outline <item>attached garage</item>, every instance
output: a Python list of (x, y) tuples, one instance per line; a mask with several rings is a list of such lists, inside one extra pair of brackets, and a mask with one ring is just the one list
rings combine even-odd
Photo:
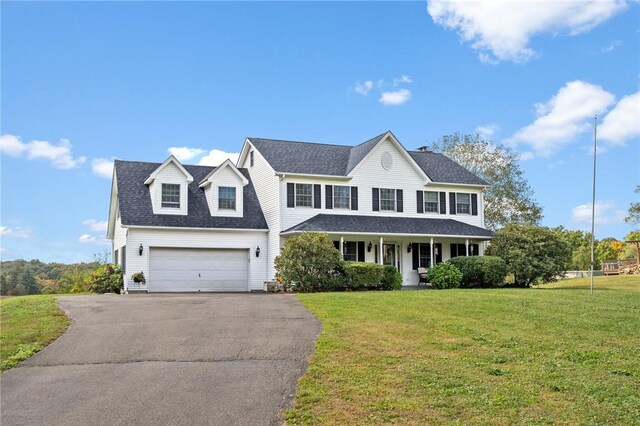
[(249, 251), (245, 249), (208, 249), (186, 248), (165, 248), (151, 247), (150, 252), (148, 288), (148, 292), (188, 292), (249, 291)]

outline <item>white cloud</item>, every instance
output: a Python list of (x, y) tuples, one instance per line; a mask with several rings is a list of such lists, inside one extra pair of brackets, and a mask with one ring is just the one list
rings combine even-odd
[(394, 78), (393, 82), (393, 86), (397, 86), (401, 84), (408, 84), (413, 82), (413, 81), (410, 77), (406, 75), (402, 75), (402, 76), (398, 78)]
[[(616, 203), (610, 202), (595, 202), (595, 223), (600, 225), (617, 224), (623, 223), (626, 215), (626, 211), (617, 207)], [(572, 221), (578, 224), (591, 224), (592, 203), (575, 206), (572, 210), (571, 217)]]
[(82, 244), (86, 244), (102, 246), (107, 246), (111, 244), (109, 240), (103, 237), (100, 237), (87, 234), (83, 234), (78, 238), (78, 242)]
[(77, 167), (86, 161), (86, 157), (78, 157), (74, 158), (71, 154), (71, 145), (68, 139), (60, 139), (58, 145), (54, 145), (46, 141), (33, 140), (27, 143), (22, 142), (19, 137), (7, 134), (0, 136), (0, 152), (10, 156), (17, 157), (24, 155), (29, 159), (42, 159), (49, 160), (53, 167), (60, 169), (69, 169)]
[(97, 158), (92, 160), (91, 165), (93, 173), (98, 176), (109, 179), (111, 179), (113, 175), (113, 169), (114, 165), (113, 161), (107, 159), (101, 158)]
[(87, 219), (81, 223), (91, 231), (97, 232), (101, 232), (106, 233), (108, 224), (108, 221), (98, 221), (94, 219)]
[(3, 247), (0, 247), (0, 254), (9, 254), (10, 252), (9, 250)]
[(457, 32), (462, 41), (471, 43), (472, 48), (478, 51), (480, 59), (485, 62), (509, 61), (518, 62), (525, 62), (536, 54), (529, 46), (530, 38), (541, 33), (577, 35), (593, 28), (624, 10), (627, 5), (625, 0), (568, 1), (494, 0), (471, 1), (443, 0), (428, 0), (427, 10), (435, 23)]
[(198, 165), (214, 166), (214, 167), (219, 165), (227, 159), (229, 159), (235, 164), (239, 157), (239, 153), (228, 153), (217, 149), (213, 149), (205, 156), (199, 161)]
[(601, 49), (602, 54), (603, 53), (607, 53), (611, 52), (619, 46), (621, 45), (621, 41), (620, 40), (617, 40), (610, 42), (607, 46)]
[(27, 145), (22, 142), (18, 137), (8, 134), (0, 136), (0, 152), (13, 157), (17, 157), (23, 154), (27, 149)]
[(618, 103), (604, 118), (598, 129), (598, 137), (614, 145), (622, 145), (629, 140), (640, 136), (640, 91), (633, 94), (622, 98)]
[(510, 146), (527, 145), (531, 150), (531, 156), (549, 156), (559, 151), (566, 145), (570, 143), (580, 134), (592, 129), (594, 114), (604, 112), (615, 100), (614, 95), (595, 85), (577, 80), (568, 83), (557, 92), (548, 102), (535, 105), (537, 119), (531, 124), (519, 130), (505, 142)]
[(500, 127), (495, 124), (486, 124), (488, 125), (484, 125), (476, 127), (476, 132), (480, 134), (483, 138), (491, 139), (499, 129), (499, 128)]
[(385, 105), (400, 105), (406, 103), (411, 97), (411, 91), (403, 88), (396, 91), (383, 92), (379, 98), (379, 102)]
[(365, 83), (356, 82), (354, 89), (355, 92), (362, 95), (367, 95), (369, 91), (373, 88), (373, 83), (370, 79), (364, 82)]
[(182, 162), (190, 160), (206, 152), (205, 150), (197, 148), (181, 147), (170, 147), (168, 150), (169, 153), (175, 157), (178, 161)]
[(30, 231), (26, 229), (18, 227), (14, 228), (8, 228), (4, 226), (0, 226), (0, 236), (4, 237), (20, 239), (29, 239), (33, 236)]

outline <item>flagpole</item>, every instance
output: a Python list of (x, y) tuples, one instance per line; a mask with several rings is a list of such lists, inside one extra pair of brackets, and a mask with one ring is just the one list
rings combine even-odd
[(597, 139), (597, 114), (595, 114), (594, 119), (594, 138), (593, 161), (593, 174), (592, 197), (592, 206), (591, 229), (591, 260), (590, 283), (590, 293), (593, 294), (593, 284), (594, 262), (594, 235), (595, 213), (595, 204), (596, 182), (596, 161)]

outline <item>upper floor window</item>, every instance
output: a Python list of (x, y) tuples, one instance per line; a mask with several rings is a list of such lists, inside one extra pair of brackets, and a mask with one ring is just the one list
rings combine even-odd
[(339, 186), (335, 185), (337, 186), (333, 186), (333, 204), (334, 208), (341, 208), (350, 209), (350, 198), (351, 200), (350, 187), (348, 186)]
[(225, 210), (236, 210), (236, 187), (218, 187), (218, 209)]
[(162, 183), (162, 193), (161, 206), (164, 208), (180, 208), (180, 184), (172, 184)]
[(434, 191), (424, 191), (424, 211), (428, 212), (439, 213), (439, 197), (438, 192)]
[(295, 183), (295, 193), (296, 207), (312, 207), (312, 184), (305, 184)]
[(466, 193), (456, 193), (456, 210), (458, 214), (471, 214), (471, 198), (470, 194)]
[(396, 197), (395, 189), (390, 189), (380, 188), (380, 211), (395, 211), (396, 209), (395, 205)]
[(254, 165), (254, 151), (250, 151), (250, 167), (253, 167)]

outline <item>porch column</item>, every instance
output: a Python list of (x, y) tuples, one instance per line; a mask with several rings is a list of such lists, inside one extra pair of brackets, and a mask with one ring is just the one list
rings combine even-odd
[(469, 239), (467, 239), (465, 240), (466, 250), (466, 256), (469, 256)]
[(434, 248), (434, 240), (432, 237), (430, 240), (430, 267), (432, 267), (435, 265)]
[(379, 243), (379, 264), (382, 265), (383, 265), (383, 238), (384, 237), (380, 236)]
[(339, 245), (340, 249), (341, 259), (344, 259), (344, 238), (345, 237), (341, 236)]

